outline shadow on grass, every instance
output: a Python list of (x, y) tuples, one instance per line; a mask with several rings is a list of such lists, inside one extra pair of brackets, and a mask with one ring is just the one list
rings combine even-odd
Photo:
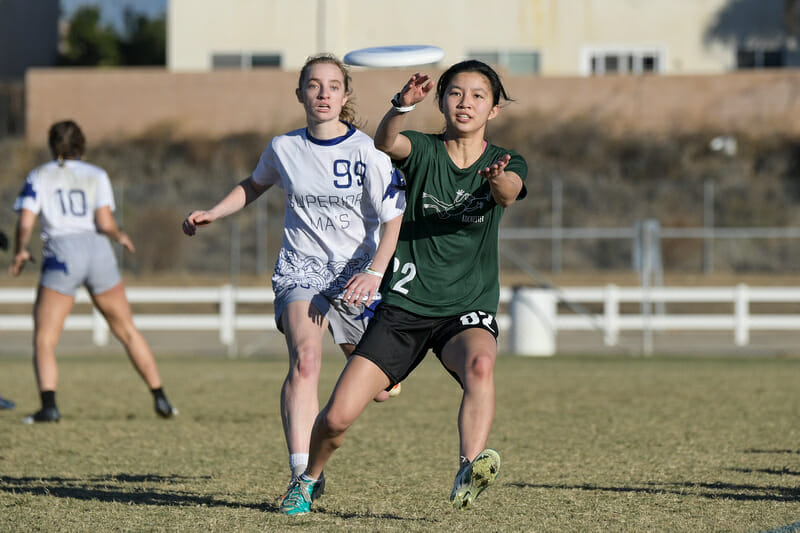
[(800, 471), (796, 470), (791, 470), (785, 467), (779, 469), (771, 468), (758, 469), (742, 468), (731, 468), (727, 470), (743, 473), (759, 473), (773, 475), (787, 475), (800, 476)]
[(800, 501), (800, 487), (761, 486), (748, 484), (712, 483), (689, 482), (681, 483), (667, 483), (663, 484), (649, 483), (639, 487), (631, 486), (605, 486), (590, 484), (538, 484), (511, 482), (505, 485), (522, 488), (593, 491), (598, 492), (632, 493), (651, 494), (671, 494), (683, 496), (695, 496), (712, 499), (728, 499), (740, 501), (760, 501), (791, 502)]
[(258, 504), (233, 502), (209, 496), (203, 496), (185, 491), (160, 489), (149, 487), (124, 486), (127, 484), (150, 483), (178, 483), (195, 482), (199, 480), (211, 479), (211, 476), (152, 475), (111, 474), (100, 476), (90, 476), (82, 478), (54, 477), (20, 477), (0, 476), (0, 491), (16, 494), (30, 494), (89, 501), (109, 502), (144, 505), (185, 506), (195, 506), (200, 505), (212, 507), (250, 508), (267, 512), (278, 512), (278, 506), (269, 502)]
[[(235, 502), (185, 491), (139, 486), (125, 486), (129, 484), (158, 483), (162, 484), (195, 482), (212, 479), (212, 476), (192, 476), (141, 474), (109, 474), (109, 475), (78, 477), (22, 477), (0, 476), (0, 492), (15, 494), (27, 494), (90, 501), (144, 505), (179, 506), (196, 506), (240, 508), (247, 508), (269, 513), (279, 513), (279, 507), (277, 503), (266, 502), (262, 503)], [(360, 518), (409, 521), (430, 521), (425, 518), (411, 518), (390, 514), (353, 513), (337, 511), (328, 511), (323, 508), (312, 512), (345, 519)]]
[(782, 449), (757, 449), (751, 448), (744, 450), (744, 453), (755, 454), (800, 454), (800, 450)]

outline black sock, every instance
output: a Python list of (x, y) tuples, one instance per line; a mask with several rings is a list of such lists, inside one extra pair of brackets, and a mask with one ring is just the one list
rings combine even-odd
[(166, 399), (166, 397), (162, 387), (160, 387), (155, 389), (151, 389), (151, 393), (153, 394), (154, 399)]
[(42, 406), (44, 408), (56, 408), (55, 397), (55, 391), (41, 391), (40, 394)]

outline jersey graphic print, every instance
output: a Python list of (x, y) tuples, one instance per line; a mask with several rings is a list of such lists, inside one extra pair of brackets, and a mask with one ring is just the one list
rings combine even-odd
[(448, 203), (437, 198), (429, 193), (423, 192), (423, 210), (433, 210), (440, 219), (456, 218), (460, 217), (460, 222), (475, 223), (483, 222), (485, 216), (471, 216), (464, 214), (466, 213), (483, 210), (488, 202), (492, 193), (488, 192), (483, 196), (475, 196), (460, 189), (456, 193), (455, 199), (452, 203)]
[(337, 294), (351, 277), (364, 269), (372, 261), (368, 255), (364, 255), (349, 261), (335, 261), (323, 262), (319, 258), (311, 256), (303, 256), (290, 249), (281, 249), (276, 267), (276, 276), (280, 281), (279, 287), (289, 289), (297, 287), (311, 288), (323, 293)]
[(286, 205), (282, 245), (272, 279), (275, 291), (297, 287), (309, 288), (332, 297), (338, 296), (349, 279), (370, 264), (377, 248), (381, 224), (402, 214), (406, 205), (401, 176), (396, 176), (388, 156), (376, 150), (370, 137), (349, 125), (347, 135), (331, 140), (316, 140), (304, 128), (275, 138), (264, 151), (252, 178), (261, 185), (276, 185), (286, 192)]

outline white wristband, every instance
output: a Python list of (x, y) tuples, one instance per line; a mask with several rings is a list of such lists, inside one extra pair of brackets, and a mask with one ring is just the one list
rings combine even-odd
[(398, 93), (392, 98), (391, 103), (394, 110), (399, 113), (403, 114), (411, 111), (415, 108), (415, 104), (408, 106), (400, 106), (399, 101), (400, 93)]
[(378, 277), (382, 278), (383, 274), (374, 270), (369, 267), (368, 267), (364, 269), (363, 273), (364, 273)]

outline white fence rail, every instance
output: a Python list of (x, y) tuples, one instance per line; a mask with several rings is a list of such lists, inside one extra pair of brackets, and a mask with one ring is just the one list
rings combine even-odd
[[(755, 313), (751, 304), (800, 304), (800, 287), (750, 287), (742, 283), (733, 287), (620, 287), (613, 285), (602, 287), (578, 287), (555, 290), (539, 289), (516, 290), (512, 299), (512, 309), (517, 308), (516, 316), (528, 312), (525, 318), (518, 316), (512, 319), (512, 350), (518, 353), (534, 352), (538, 355), (549, 355), (555, 350), (547, 349), (560, 331), (601, 330), (606, 346), (615, 346), (622, 330), (642, 331), (644, 338), (656, 331), (731, 331), (736, 346), (744, 346), (750, 343), (750, 331), (800, 330), (800, 313)], [(685, 308), (695, 304), (731, 304), (728, 311), (712, 313), (667, 313), (661, 304), (680, 303)], [(575, 304), (602, 304), (603, 313), (563, 313), (558, 310), (558, 301)], [(519, 331), (535, 329), (543, 339), (535, 341)], [(638, 313), (622, 313), (621, 305), (638, 304)], [(649, 352), (646, 341), (644, 351)], [(553, 339), (548, 343), (548, 333)]]
[[(572, 287), (559, 289), (501, 288), (501, 310), (497, 318), (500, 330), (511, 330), (511, 352), (530, 355), (552, 355), (556, 350), (556, 340), (559, 331), (601, 331), (606, 346), (616, 346), (621, 330), (639, 330), (645, 337), (655, 331), (730, 331), (737, 346), (748, 345), (751, 330), (800, 330), (800, 313), (754, 313), (750, 304), (800, 304), (800, 287), (751, 287), (741, 284), (734, 287), (619, 287), (611, 284), (601, 287)], [(187, 311), (164, 314), (135, 313), (135, 323), (141, 330), (166, 331), (216, 330), (221, 343), (228, 346), (235, 344), (237, 330), (275, 330), (274, 315), (267, 313), (244, 313), (237, 309), (238, 304), (262, 304), (271, 310), (273, 294), (271, 289), (224, 285), (219, 287), (195, 288), (127, 288), (128, 299), (135, 304), (186, 304)], [(92, 331), (94, 344), (101, 346), (108, 342), (109, 332), (103, 317), (95, 310), (90, 314), (71, 314), (64, 325), (66, 330)], [(0, 311), (0, 331), (31, 331), (34, 323), (30, 314), (10, 314)], [(716, 313), (667, 313), (661, 304), (680, 303), (685, 308), (694, 304), (730, 304), (730, 310)], [(0, 306), (12, 304), (32, 304), (35, 297), (34, 289), (0, 289)], [(191, 304), (211, 304), (218, 310), (213, 313), (199, 313), (192, 310)], [(602, 313), (574, 312), (585, 304), (602, 304)], [(77, 296), (77, 303), (90, 302), (88, 294), (82, 289)], [(638, 304), (637, 312), (622, 312), (622, 304)]]

